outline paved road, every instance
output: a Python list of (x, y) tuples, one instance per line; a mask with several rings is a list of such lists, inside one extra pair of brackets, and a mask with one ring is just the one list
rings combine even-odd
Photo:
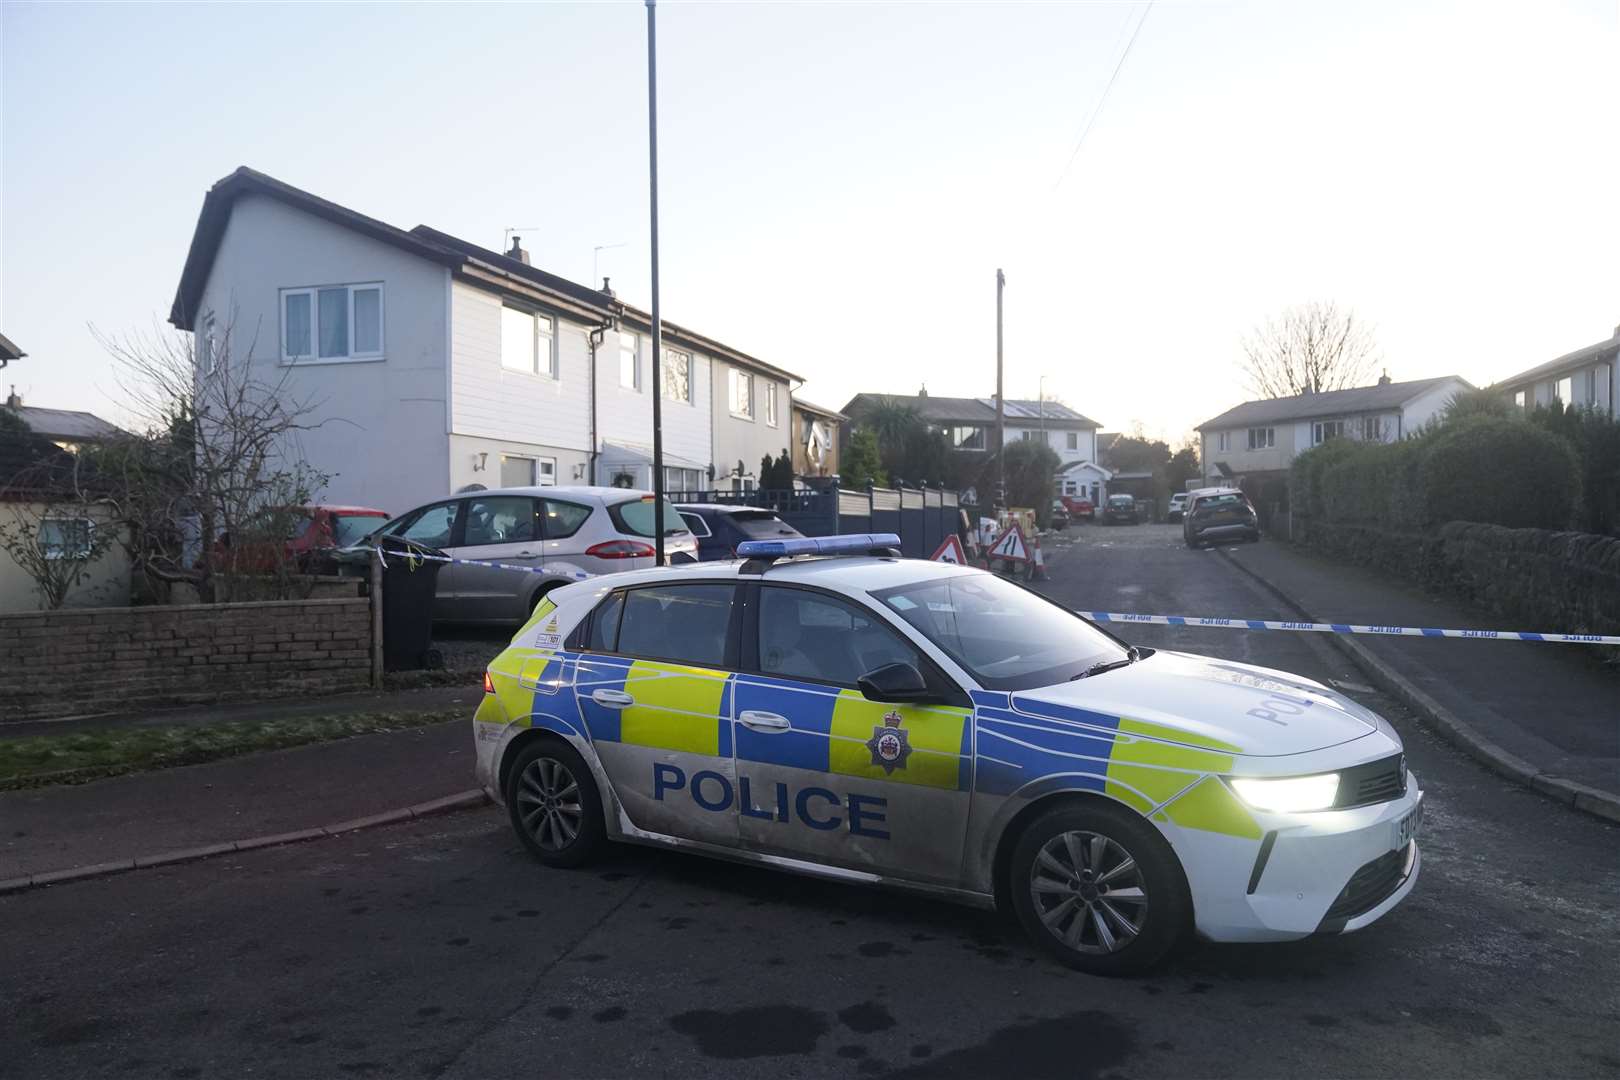
[[(1393, 716), (1430, 798), (1423, 881), (1393, 916), (1359, 935), (1266, 947), (1197, 946), (1155, 976), (1127, 981), (1091, 979), (1047, 963), (997, 916), (893, 893), (823, 883), (630, 848), (585, 871), (549, 871), (525, 859), (494, 809), (0, 899), (0, 1073), (19, 1076), (826, 1076), (1061, 1077), (1474, 1076), (1613, 1076), (1620, 1068), (1620, 935), (1617, 830), (1498, 780), (1425, 735), (1374, 695), (1357, 695)], [(1076, 529), (1055, 551), (1053, 595), (1083, 608), (1269, 613), (1278, 609), (1217, 555), (1184, 551), (1169, 528)], [(1132, 627), (1130, 637), (1341, 678), (1356, 677), (1304, 636)]]

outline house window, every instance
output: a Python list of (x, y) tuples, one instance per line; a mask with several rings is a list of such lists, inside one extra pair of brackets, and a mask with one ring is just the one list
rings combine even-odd
[(985, 446), (985, 428), (978, 426), (956, 426), (948, 429), (953, 448), (964, 450), (983, 450)]
[(501, 363), (505, 369), (556, 378), (555, 322), (548, 316), (503, 306), (501, 320)]
[(1275, 448), (1275, 429), (1270, 427), (1248, 429), (1248, 449), (1252, 451)]
[(619, 383), (621, 387), (634, 390), (640, 390), (639, 367), (639, 340), (636, 334), (622, 330), (619, 335)]
[(534, 486), (536, 477), (536, 458), (502, 454), (500, 458), (500, 482), (502, 487)]
[(1360, 438), (1364, 441), (1383, 441), (1383, 423), (1381, 417), (1370, 416), (1361, 418), (1360, 429)]
[(1554, 381), (1552, 385), (1552, 392), (1553, 400), (1561, 405), (1566, 405), (1572, 402), (1572, 376), (1566, 376)]
[(380, 359), (383, 355), (383, 286), (378, 283), (281, 290), (281, 323), (282, 357), (283, 363)]
[(1079, 446), (1079, 437), (1078, 432), (1072, 431), (1066, 432), (1066, 449), (1073, 451), (1078, 450)]
[(667, 497), (670, 493), (691, 493), (700, 492), (703, 487), (701, 470), (675, 467), (665, 467), (665, 492)]
[(691, 370), (692, 358), (689, 354), (672, 349), (664, 349), (661, 382), (662, 396), (667, 399), (691, 403)]
[(778, 426), (777, 400), (777, 387), (775, 383), (766, 383), (765, 388), (765, 419), (767, 424), (772, 427)]
[(1230, 432), (1224, 430), (1217, 433), (1217, 452), (1229, 452)]
[(1313, 426), (1313, 445), (1319, 445), (1330, 440), (1342, 437), (1344, 433), (1344, 424), (1342, 420), (1316, 421)]
[(732, 367), (729, 371), (730, 387), (730, 410), (733, 416), (752, 420), (754, 416), (753, 393), (754, 387), (752, 374)]
[(46, 518), (40, 521), (37, 534), (37, 543), (46, 560), (70, 560), (87, 558), (91, 554), (93, 524), (88, 518)]

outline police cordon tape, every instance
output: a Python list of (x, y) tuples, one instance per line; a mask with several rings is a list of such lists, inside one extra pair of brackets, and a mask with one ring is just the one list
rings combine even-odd
[(1263, 631), (1285, 631), (1437, 638), (1453, 638), (1558, 643), (1620, 645), (1620, 635), (1580, 634), (1495, 630), (1413, 627), (1291, 621), (1139, 614), (1080, 610), (1075, 612), (1095, 622), (1132, 623), (1201, 628), (1220, 628)]
[[(1330, 633), (1339, 634), (1497, 640), (1554, 643), (1620, 645), (1620, 635), (1582, 634), (1497, 630), (1413, 627), (1234, 618), (1138, 614), (1074, 609), (1076, 613), (1095, 622), (1129, 623), (1196, 628)], [(390, 552), (374, 547), (380, 559), (426, 560), (461, 565), (485, 566), (583, 581), (597, 576), (581, 570), (457, 558), (414, 552)]]
[(391, 558), (406, 561), (432, 561), (460, 565), (485, 566), (527, 573), (533, 573), (582, 581), (597, 576), (577, 569), (560, 569), (543, 565), (514, 564), (487, 560), (475, 560), (428, 554), (420, 552), (387, 551), (379, 547), (373, 547), (374, 551), (385, 564)]

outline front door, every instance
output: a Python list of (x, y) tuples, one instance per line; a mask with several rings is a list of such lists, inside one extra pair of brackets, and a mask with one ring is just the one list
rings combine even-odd
[(575, 693), (597, 755), (627, 816), (636, 827), (649, 832), (732, 847), (737, 843), (736, 776), (731, 748), (731, 684), (739, 619), (733, 583), (657, 584), (614, 592), (593, 614), (586, 648), (578, 664)]
[(742, 660), (746, 671), (736, 678), (734, 727), (740, 842), (746, 848), (881, 874), (953, 884), (959, 880), (970, 793), (970, 709), (963, 707), (898, 705), (867, 700), (855, 686), (860, 675), (894, 661), (915, 664), (933, 683), (944, 679), (888, 621), (842, 597), (806, 588), (763, 584), (745, 622)]

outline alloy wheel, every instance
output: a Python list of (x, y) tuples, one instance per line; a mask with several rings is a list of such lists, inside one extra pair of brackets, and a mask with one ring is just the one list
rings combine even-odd
[(1110, 954), (1126, 947), (1140, 935), (1149, 909), (1143, 873), (1133, 856), (1117, 841), (1092, 831), (1065, 831), (1054, 836), (1041, 846), (1032, 864), (1028, 884), (1035, 913), (1047, 930), (1067, 948), (1087, 954)]
[(516, 797), (522, 822), (541, 849), (554, 852), (565, 850), (579, 834), (584, 813), (578, 783), (568, 766), (553, 758), (539, 757), (529, 763), (519, 778)]

